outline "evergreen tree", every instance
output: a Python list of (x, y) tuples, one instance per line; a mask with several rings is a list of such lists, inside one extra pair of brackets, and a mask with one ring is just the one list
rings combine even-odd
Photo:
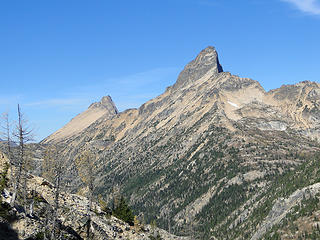
[(112, 214), (116, 217), (126, 222), (131, 225), (134, 225), (134, 215), (132, 211), (126, 202), (123, 196), (121, 196), (119, 204), (116, 206), (115, 207)]

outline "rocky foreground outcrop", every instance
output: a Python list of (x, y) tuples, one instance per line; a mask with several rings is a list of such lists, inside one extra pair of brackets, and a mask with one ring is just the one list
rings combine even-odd
[[(132, 226), (102, 211), (99, 205), (94, 202), (92, 210), (88, 214), (87, 210), (89, 203), (87, 198), (78, 195), (62, 192), (60, 198), (59, 221), (63, 234), (69, 239), (86, 239), (88, 219), (88, 215), (91, 215), (90, 230), (90, 239), (100, 240), (113, 239), (150, 240), (149, 236), (155, 236), (160, 235), (162, 239), (182, 240), (187, 238), (174, 236), (159, 228), (153, 228), (149, 225), (144, 225)], [(54, 205), (54, 189), (52, 185), (44, 179), (36, 176), (29, 175), (28, 184), (28, 190), (32, 190), (36, 200), (33, 206), (33, 215), (27, 214), (17, 207), (10, 211), (15, 215), (15, 219), (12, 224), (12, 229), (18, 233), (19, 239), (26, 239), (38, 236), (42, 234), (44, 230), (47, 214), (46, 210)], [(5, 190), (3, 194), (3, 200), (10, 203), (10, 191)]]
[[(93, 202), (91, 210), (88, 212), (89, 201), (86, 197), (61, 191), (59, 199), (58, 221), (61, 232), (62, 239), (87, 239), (88, 223), (89, 225), (89, 232), (90, 239), (98, 240), (117, 239), (140, 240), (149, 240), (153, 237), (161, 236), (162, 240), (188, 240), (189, 238), (175, 236), (157, 227), (138, 223), (132, 226), (121, 220), (102, 210), (98, 203)], [(43, 178), (29, 174), (27, 178), (27, 207), (26, 212), (22, 207), (21, 201), (18, 201), (14, 208), (10, 209), (8, 215), (9, 222), (0, 216), (0, 223), (7, 223), (8, 231), (1, 232), (0, 240), (19, 239), (42, 239), (44, 233), (50, 217), (50, 213), (54, 205), (55, 187), (49, 182)], [(2, 203), (8, 207), (12, 196), (11, 188), (7, 187), (1, 193)], [(0, 152), (0, 173), (4, 170), (5, 163), (7, 160), (4, 155)], [(10, 169), (6, 176), (10, 177)], [(91, 221), (87, 222), (90, 216)], [(11, 182), (9, 177), (8, 182)]]

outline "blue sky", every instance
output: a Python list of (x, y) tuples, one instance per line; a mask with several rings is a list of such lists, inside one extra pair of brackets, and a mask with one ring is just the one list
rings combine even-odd
[(83, 111), (93, 102), (98, 101), (103, 95), (110, 95), (120, 110), (139, 106), (144, 102), (162, 93), (166, 87), (173, 84), (184, 65), (194, 58), (201, 50), (209, 45), (215, 46), (219, 53), (221, 63), (225, 70), (242, 77), (249, 77), (259, 81), (266, 90), (279, 87), (283, 84), (290, 84), (305, 80), (320, 81), (320, 0), (144, 0), (45, 0), (2, 0), (0, 4), (0, 113), (9, 110), (13, 119), (17, 103), (21, 104), (22, 108), (35, 130), (36, 140), (40, 140), (66, 124), (71, 118)]

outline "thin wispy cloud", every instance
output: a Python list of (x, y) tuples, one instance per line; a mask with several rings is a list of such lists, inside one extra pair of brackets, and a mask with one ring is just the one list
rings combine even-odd
[(122, 111), (128, 108), (136, 108), (145, 102), (163, 93), (167, 87), (173, 84), (178, 76), (179, 68), (177, 67), (166, 67), (162, 68), (156, 68), (145, 71), (122, 76), (115, 78), (106, 78), (96, 82), (97, 83), (84, 86), (79, 86), (73, 89), (72, 92), (64, 93), (67, 95), (77, 97), (81, 96), (82, 97), (91, 100), (88, 102), (99, 101), (102, 96), (110, 95), (115, 103), (118, 109)]
[(169, 75), (173, 72), (177, 72), (178, 68), (172, 67), (168, 67), (166, 68), (157, 68), (146, 71), (133, 74), (127, 76), (123, 76), (116, 79), (110, 80), (108, 81), (118, 82), (118, 84), (124, 84), (133, 83), (136, 85), (142, 86), (147, 84), (154, 83), (158, 82)]
[(311, 14), (314, 15), (320, 15), (320, 1), (318, 0), (282, 0), (280, 1), (287, 2), (293, 4), (296, 8), (305, 13)]
[[(163, 92), (167, 86), (171, 85), (175, 80), (178, 70), (179, 68), (169, 67), (167, 68), (157, 68), (146, 71), (123, 76), (116, 78), (103, 80), (94, 84), (75, 87), (71, 92), (67, 91), (63, 93), (63, 96), (54, 98), (50, 97), (41, 99), (30, 99), (23, 104), (26, 107), (34, 109), (53, 109), (81, 111), (86, 109), (90, 104), (96, 101), (100, 101), (101, 97), (108, 95), (111, 95), (119, 110), (122, 111), (128, 108), (134, 108), (139, 106), (150, 99), (155, 97)], [(11, 101), (7, 98), (0, 99), (0, 105), (3, 101), (3, 105)], [(158, 91), (153, 90), (157, 87)]]
[[(168, 85), (171, 85), (174, 81), (179, 68), (170, 67), (166, 68), (159, 68), (153, 69), (143, 72), (136, 73), (112, 79), (103, 80), (94, 84), (83, 86), (74, 87), (72, 92), (69, 91), (63, 92), (62, 96), (43, 98), (41, 99), (28, 96), (19, 95), (5, 96), (0, 96), (0, 106), (1, 112), (8, 108), (14, 108), (19, 101), (23, 106), (34, 109), (38, 108), (45, 109), (74, 109), (78, 111), (81, 109), (83, 110), (95, 101), (100, 101), (101, 97), (108, 95), (111, 95), (116, 102), (119, 109), (122, 110), (139, 106), (146, 101), (162, 93)], [(154, 88), (160, 88), (161, 85), (162, 90), (154, 91)]]
[(130, 108), (137, 108), (142, 104), (164, 92), (166, 88), (174, 83), (181, 68), (175, 67), (165, 67), (161, 68), (156, 68), (112, 78), (105, 76), (99, 76), (99, 78), (87, 85), (76, 85), (69, 89), (62, 89), (58, 92), (48, 93), (50, 95), (32, 95), (21, 93), (14, 95), (0, 95), (0, 114), (8, 110), (13, 119), (16, 117), (16, 111), (17, 103), (20, 103), (24, 112), (26, 112), (31, 123), (35, 123), (39, 128), (37, 135), (37, 140), (39, 141), (60, 128), (72, 119), (76, 115), (84, 111), (94, 102), (100, 101), (102, 96), (110, 95), (115, 103), (119, 111), (123, 111)]
[(174, 67), (169, 67), (167, 68), (158, 68), (143, 72), (121, 77), (110, 81), (119, 83), (116, 90), (116, 88), (110, 93), (114, 100), (119, 110), (122, 111), (129, 108), (136, 108), (145, 102), (163, 93), (167, 87), (171, 85), (175, 82), (179, 69)]
[(78, 105), (84, 102), (84, 100), (82, 99), (74, 98), (76, 99), (65, 98), (67, 99), (60, 98), (62, 99), (48, 99), (39, 101), (31, 102), (24, 105), (29, 106), (43, 106), (48, 107), (63, 106)]

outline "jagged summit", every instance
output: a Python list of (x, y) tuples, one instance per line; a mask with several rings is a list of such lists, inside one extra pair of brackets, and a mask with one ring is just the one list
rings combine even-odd
[(106, 96), (102, 97), (102, 98), (100, 102), (101, 104), (105, 105), (111, 103), (113, 103), (113, 101), (110, 95)]
[(194, 62), (198, 65), (202, 64), (205, 65), (216, 65), (218, 72), (223, 72), (222, 66), (220, 64), (218, 58), (218, 54), (214, 46), (209, 46), (208, 47), (202, 50), (198, 55), (191, 63)]
[(198, 80), (210, 71), (211, 71), (211, 75), (212, 74), (223, 72), (223, 69), (219, 62), (218, 55), (218, 54), (215, 48), (211, 46), (209, 46), (200, 52), (196, 58), (186, 65), (182, 72), (180, 73), (176, 82), (173, 87), (173, 89), (177, 89), (182, 87), (186, 85), (191, 82)]
[(113, 101), (110, 95), (108, 95), (101, 98), (100, 102), (96, 102), (90, 105), (89, 108), (89, 109), (94, 108), (104, 108), (110, 111), (111, 112), (115, 112), (113, 113), (117, 114), (119, 113), (114, 102)]

